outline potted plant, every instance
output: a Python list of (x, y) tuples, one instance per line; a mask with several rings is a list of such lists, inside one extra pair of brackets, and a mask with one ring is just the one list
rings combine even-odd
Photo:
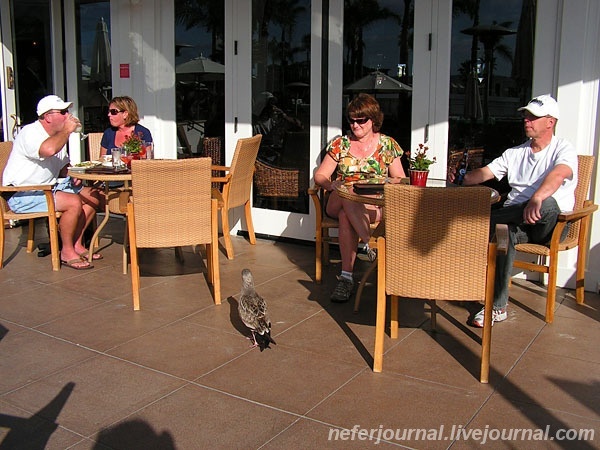
[(409, 170), (410, 184), (425, 187), (429, 171), (429, 167), (436, 162), (436, 157), (429, 159), (426, 153), (427, 153), (429, 147), (420, 142), (414, 156), (410, 158), (410, 168)]
[(140, 133), (136, 134), (134, 133), (126, 139), (123, 143), (123, 151), (132, 155), (132, 159), (139, 159), (144, 157), (146, 153), (146, 150), (142, 141), (142, 134)]

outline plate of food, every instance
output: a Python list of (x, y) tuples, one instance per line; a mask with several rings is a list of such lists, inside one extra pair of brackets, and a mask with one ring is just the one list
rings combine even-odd
[(72, 171), (79, 172), (83, 172), (87, 169), (91, 168), (96, 167), (102, 164), (100, 161), (82, 161), (84, 162), (77, 163), (69, 168)]

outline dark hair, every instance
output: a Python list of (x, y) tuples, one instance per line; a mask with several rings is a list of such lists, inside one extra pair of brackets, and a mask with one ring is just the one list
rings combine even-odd
[(126, 111), (128, 112), (126, 125), (129, 126), (137, 124), (139, 121), (139, 116), (137, 106), (135, 102), (131, 97), (127, 96), (118, 96), (111, 99), (110, 104), (114, 104), (119, 111)]
[(356, 118), (365, 117), (371, 119), (373, 123), (373, 131), (378, 132), (381, 128), (383, 121), (384, 115), (380, 108), (380, 106), (376, 99), (371, 95), (364, 93), (360, 93), (347, 105), (347, 116), (350, 118)]

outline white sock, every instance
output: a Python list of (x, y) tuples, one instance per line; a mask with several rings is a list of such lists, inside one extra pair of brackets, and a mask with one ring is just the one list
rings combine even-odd
[(344, 278), (348, 280), (353, 281), (353, 276), (352, 272), (344, 271), (342, 269), (341, 274), (341, 278)]

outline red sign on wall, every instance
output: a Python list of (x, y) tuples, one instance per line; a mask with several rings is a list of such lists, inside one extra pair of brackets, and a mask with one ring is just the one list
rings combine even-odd
[(120, 78), (129, 78), (130, 76), (130, 67), (128, 63), (123, 63), (121, 64), (120, 65)]

